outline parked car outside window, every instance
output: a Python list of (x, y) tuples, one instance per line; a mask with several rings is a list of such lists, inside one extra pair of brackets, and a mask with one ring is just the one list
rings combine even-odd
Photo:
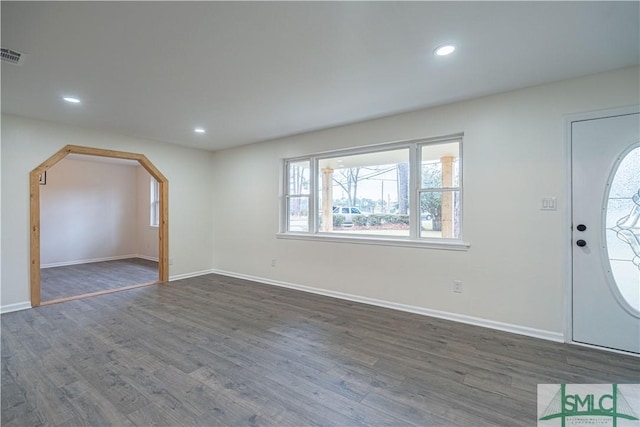
[(359, 208), (355, 207), (333, 207), (333, 215), (337, 214), (344, 215), (345, 219), (343, 224), (348, 226), (353, 224), (353, 216), (358, 215), (363, 215)]

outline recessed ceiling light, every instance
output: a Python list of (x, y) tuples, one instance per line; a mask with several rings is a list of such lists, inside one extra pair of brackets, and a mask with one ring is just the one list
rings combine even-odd
[(204, 134), (206, 132), (204, 128), (198, 127), (197, 127), (192, 130), (196, 133)]
[(68, 97), (63, 97), (63, 100), (69, 103), (77, 104), (81, 102), (80, 99), (79, 99), (75, 97), (71, 97), (67, 96)]
[(445, 56), (450, 54), (454, 52), (456, 48), (455, 47), (454, 45), (443, 45), (441, 46), (440, 46), (434, 50), (434, 54), (437, 56)]

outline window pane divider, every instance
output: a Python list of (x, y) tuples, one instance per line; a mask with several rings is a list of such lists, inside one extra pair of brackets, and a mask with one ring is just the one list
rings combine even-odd
[(308, 233), (317, 233), (318, 229), (317, 219), (316, 204), (318, 200), (319, 195), (317, 189), (317, 179), (318, 171), (317, 164), (318, 166), (317, 158), (313, 157), (309, 157), (310, 179), (310, 190), (308, 206), (309, 206), (308, 219)]
[(415, 166), (421, 164), (419, 144), (413, 143), (410, 148), (409, 169), (409, 220), (410, 238), (413, 240), (418, 240), (420, 233), (419, 193), (416, 190), (420, 188), (420, 168)]

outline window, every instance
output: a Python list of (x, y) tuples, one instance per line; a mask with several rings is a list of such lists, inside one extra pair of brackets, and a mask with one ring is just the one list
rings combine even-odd
[(368, 242), (379, 240), (386, 241), (451, 244), (461, 243), (462, 227), (461, 136), (414, 141), (319, 154), (285, 161), (286, 181), (284, 188), (286, 216), (282, 220), (283, 237), (340, 238), (364, 239)]
[(619, 161), (615, 166), (607, 186), (608, 192), (603, 210), (606, 214), (605, 227), (605, 236), (606, 250), (609, 261), (608, 275), (615, 285), (614, 292), (620, 295), (626, 304), (629, 312), (636, 316), (640, 313), (640, 283), (638, 279), (640, 267), (640, 237), (637, 224), (640, 213), (640, 177), (637, 172), (640, 168), (640, 147), (636, 146), (622, 154)]
[(306, 161), (297, 161), (288, 163), (288, 181), (287, 204), (287, 231), (294, 231), (309, 232), (310, 187), (310, 163), (307, 159)]
[(150, 226), (159, 227), (159, 204), (160, 206), (159, 183), (154, 178), (150, 178)]
[(420, 186), (419, 191), (420, 237), (447, 238), (459, 239), (460, 235), (460, 201), (459, 156), (459, 142), (448, 142), (446, 143), (422, 145), (420, 151)]
[(409, 177), (408, 170), (410, 151), (408, 147), (403, 148), (322, 158), (317, 159), (319, 173), (318, 182), (319, 214), (317, 223), (319, 232), (326, 233), (347, 233), (353, 235), (409, 236)]

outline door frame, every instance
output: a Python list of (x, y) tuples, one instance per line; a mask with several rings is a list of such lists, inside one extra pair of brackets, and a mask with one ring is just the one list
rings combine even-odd
[(564, 146), (566, 162), (565, 190), (566, 198), (566, 208), (564, 212), (564, 225), (565, 233), (564, 256), (565, 260), (564, 289), (564, 309), (565, 313), (564, 338), (564, 342), (586, 347), (595, 348), (600, 350), (629, 355), (638, 356), (637, 354), (573, 341), (573, 245), (572, 214), (573, 210), (572, 201), (573, 192), (572, 171), (572, 124), (576, 122), (640, 113), (640, 105), (633, 105), (623, 107), (599, 110), (588, 112), (564, 115), (565, 142)]
[(30, 295), (32, 308), (41, 305), (41, 274), (40, 269), (41, 263), (40, 246), (40, 188), (39, 177), (45, 172), (70, 154), (76, 154), (138, 161), (141, 166), (159, 183), (160, 208), (159, 217), (159, 260), (158, 282), (167, 282), (169, 278), (168, 261), (168, 180), (147, 157), (142, 154), (73, 145), (67, 145), (42, 163), (30, 172)]

